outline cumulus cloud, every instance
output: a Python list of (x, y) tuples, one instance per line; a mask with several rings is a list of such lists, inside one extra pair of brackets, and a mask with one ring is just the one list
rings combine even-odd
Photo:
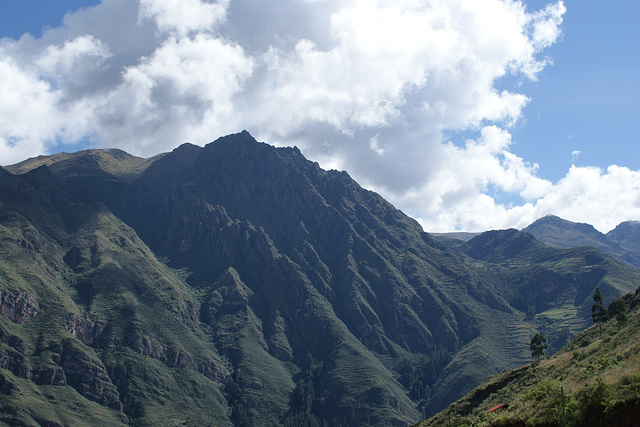
[(542, 180), (538, 184), (544, 190), (540, 196), (528, 202), (513, 206), (496, 203), (495, 199), (480, 191), (470, 192), (459, 200), (446, 200), (459, 194), (449, 192), (443, 194), (437, 206), (426, 215), (418, 219), (426, 229), (437, 230), (451, 230), (451, 224), (464, 224), (460, 229), (480, 231), (495, 228), (498, 223), (504, 228), (509, 227), (523, 228), (542, 216), (553, 214), (572, 221), (589, 223), (603, 232), (607, 232), (623, 221), (640, 218), (640, 171), (634, 171), (628, 168), (612, 165), (605, 171), (595, 167), (579, 167), (572, 164), (566, 176), (555, 184)]
[(184, 142), (184, 137), (211, 138), (209, 129), (221, 129), (225, 122), (236, 120), (232, 96), (241, 89), (241, 83), (252, 73), (253, 61), (245, 57), (242, 49), (205, 34), (198, 34), (194, 38), (168, 39), (148, 58), (142, 58), (136, 66), (127, 67), (123, 72), (120, 84), (107, 94), (96, 113), (96, 117), (101, 126), (104, 138), (114, 142), (127, 140), (129, 135), (136, 135), (137, 150), (145, 152), (172, 149), (177, 141)]
[(536, 211), (540, 214), (554, 213), (559, 216), (575, 221), (589, 223), (601, 231), (608, 231), (624, 220), (640, 218), (640, 171), (634, 171), (628, 168), (611, 165), (605, 171), (595, 167), (580, 167), (572, 165), (566, 176), (562, 179), (542, 198), (536, 202)]
[(84, 35), (68, 41), (60, 45), (49, 45), (40, 57), (35, 61), (39, 71), (45, 78), (49, 77), (55, 80), (59, 80), (71, 78), (75, 75), (87, 72), (103, 64), (105, 59), (110, 56), (108, 49), (101, 41), (90, 35)]
[[(45, 152), (50, 143), (70, 143), (92, 132), (88, 116), (84, 108), (88, 103), (83, 99), (68, 103), (64, 102), (66, 95), (65, 91), (58, 87), (58, 72), (66, 67), (72, 68), (80, 58), (85, 56), (82, 52), (70, 53), (74, 48), (54, 47), (38, 58), (45, 66), (29, 68), (23, 66), (0, 47), (0, 92), (3, 100), (0, 104), (0, 156), (5, 164)], [(50, 55), (58, 48), (60, 53), (60, 60), (52, 60)]]
[(217, 2), (209, 3), (198, 0), (140, 0), (139, 19), (149, 19), (154, 22), (160, 32), (168, 32), (177, 34), (183, 36), (193, 33), (213, 30), (221, 22), (225, 19), (229, 0), (222, 0)]
[[(29, 156), (63, 150), (69, 144), (91, 141), (96, 146), (120, 147), (137, 155), (152, 155), (188, 141), (201, 145), (225, 134), (247, 129), (258, 138), (277, 145), (298, 145), (308, 157), (326, 166), (345, 169), (365, 186), (377, 190), (432, 231), (523, 226), (548, 212), (609, 227), (611, 221), (635, 215), (638, 188), (628, 184), (638, 172), (611, 167), (606, 172), (573, 166), (557, 184), (538, 177), (538, 166), (513, 154), (509, 128), (521, 120), (529, 98), (517, 90), (498, 89), (501, 78), (533, 80), (551, 61), (545, 50), (559, 39), (565, 8), (560, 0), (534, 12), (516, 0), (327, 0), (315, 1), (283, 0), (276, 5), (250, 0), (103, 0), (99, 5), (66, 15), (63, 26), (47, 30), (41, 38), (0, 39), (0, 90), (4, 94), (0, 112), (0, 160), (7, 165)], [(614, 214), (585, 208), (599, 198), (627, 207)], [(460, 131), (470, 136), (465, 142), (453, 141), (443, 135)], [(594, 218), (580, 218), (578, 212), (593, 212)], [(619, 189), (608, 194), (606, 188)]]

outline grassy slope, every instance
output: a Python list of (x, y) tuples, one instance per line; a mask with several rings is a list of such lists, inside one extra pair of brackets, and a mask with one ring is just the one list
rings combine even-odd
[(72, 170), (74, 174), (85, 174), (94, 173), (98, 170), (117, 177), (123, 177), (130, 176), (136, 173), (148, 163), (145, 159), (131, 155), (121, 150), (115, 149), (108, 149), (104, 150), (96, 149), (91, 149), (73, 153), (60, 153), (48, 156), (40, 156), (26, 160), (14, 165), (6, 166), (5, 169), (14, 174), (23, 174), (43, 166), (50, 166), (56, 172), (64, 174), (64, 170)]
[[(215, 381), (207, 377), (224, 376), (224, 367), (213, 346), (206, 346), (206, 333), (198, 328), (193, 295), (180, 278), (160, 263), (133, 231), (100, 205), (75, 202), (46, 170), (38, 169), (18, 179), (2, 175), (5, 186), (0, 203), (0, 291), (10, 294), (25, 291), (38, 303), (38, 313), (22, 325), (0, 316), (1, 347), (6, 369), (1, 370), (3, 389), (0, 399), (3, 409), (2, 420), (10, 424), (51, 423), (55, 425), (92, 424), (92, 420), (101, 419), (104, 425), (120, 425), (129, 421), (119, 407), (138, 422), (147, 425), (189, 422), (205, 425), (212, 419), (225, 422), (228, 411), (221, 378)], [(76, 316), (81, 325), (89, 326), (91, 339), (71, 332), (70, 316)], [(54, 373), (58, 382), (50, 386)], [(18, 212), (26, 212), (31, 218), (26, 218)], [(57, 189), (55, 198), (50, 192)]]
[(563, 346), (569, 338), (589, 326), (591, 321), (591, 298), (596, 287), (600, 287), (605, 296), (605, 301), (609, 301), (634, 290), (640, 279), (640, 273), (635, 269), (614, 259), (595, 249), (586, 247), (559, 249), (540, 244), (527, 234), (516, 230), (489, 231), (465, 243), (455, 240), (442, 240), (448, 245), (462, 255), (468, 263), (473, 265), (480, 276), (491, 282), (508, 301), (510, 305), (526, 315), (531, 327), (546, 332), (554, 351)]
[[(565, 420), (567, 426), (608, 425), (631, 425), (640, 415), (640, 292), (624, 298), (632, 307), (628, 321), (622, 325), (614, 318), (604, 325), (600, 334), (598, 326), (593, 326), (578, 335), (565, 347), (555, 355), (541, 359), (539, 363), (534, 363), (493, 376), (466, 396), (435, 416), (418, 424), (420, 427), (449, 425), (454, 426), (561, 426)], [(509, 405), (508, 411), (488, 413), (489, 408), (505, 403)], [(564, 416), (562, 409), (564, 399)]]
[[(20, 327), (0, 316), (6, 336), (19, 335), (27, 345), (27, 362), (49, 373), (59, 368), (57, 357), (73, 351), (99, 372), (107, 372), (104, 388), (119, 399), (127, 416), (139, 424), (227, 422), (270, 425), (313, 417), (346, 424), (403, 425), (416, 420), (419, 409), (437, 410), (491, 374), (526, 361), (528, 340), (535, 323), (525, 317), (524, 310), (510, 305), (516, 298), (510, 285), (515, 277), (537, 277), (549, 269), (558, 277), (591, 268), (582, 256), (551, 255), (547, 263), (561, 263), (537, 270), (525, 269), (526, 259), (485, 260), (454, 254), (422, 232), (416, 224), (373, 193), (363, 190), (344, 173), (322, 171), (292, 149), (277, 149), (247, 140), (248, 150), (234, 143), (203, 148), (188, 145), (148, 162), (118, 152), (89, 150), (38, 167), (37, 161), (22, 166), (30, 172), (15, 178), (0, 170), (4, 188), (12, 188), (0, 201), (5, 237), (1, 249), (17, 253), (0, 261), (2, 290), (10, 285), (31, 291), (41, 303), (41, 313)], [(83, 345), (64, 328), (68, 314), (105, 327), (95, 342)], [(57, 404), (62, 408), (89, 403), (78, 384), (64, 387), (66, 397)], [(618, 277), (613, 264), (612, 271), (590, 284), (617, 283), (605, 297), (618, 293), (636, 277)], [(549, 326), (582, 316), (576, 308), (568, 319), (549, 317)], [(218, 369), (216, 380), (203, 375), (206, 366)], [(120, 411), (107, 409), (116, 422), (123, 420)], [(21, 394), (28, 395), (49, 386), (40, 385)], [(3, 370), (11, 384), (24, 384)], [(10, 353), (12, 338), (1, 344)], [(45, 330), (50, 338), (40, 342)]]

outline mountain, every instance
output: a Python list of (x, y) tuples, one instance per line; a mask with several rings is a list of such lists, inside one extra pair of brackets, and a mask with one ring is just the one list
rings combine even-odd
[[(637, 425), (640, 414), (640, 307), (640, 288), (633, 294), (629, 294), (609, 306), (610, 319), (601, 330), (594, 326), (574, 337), (571, 342), (555, 355), (541, 359), (539, 363), (534, 363), (495, 375), (441, 413), (418, 424), (419, 427), (454, 425), (544, 426), (559, 425), (586, 427), (605, 426), (617, 427)], [(626, 320), (621, 321), (616, 316), (622, 301), (629, 310)]]
[[(551, 351), (555, 351), (564, 345), (570, 337), (586, 328), (592, 323), (591, 310), (593, 290), (598, 286), (606, 296), (605, 300), (610, 301), (629, 290), (626, 279), (620, 281), (620, 277), (633, 277), (637, 271), (629, 266), (623, 265), (599, 250), (586, 246), (571, 248), (555, 248), (541, 243), (531, 234), (513, 229), (486, 232), (466, 242), (452, 239), (441, 240), (460, 256), (467, 259), (467, 264), (473, 264), (478, 275), (487, 281), (491, 281), (512, 307), (525, 314), (534, 328), (545, 333), (549, 341)], [(609, 274), (616, 270), (619, 279)]]
[(529, 361), (528, 344), (533, 329), (567, 330), (553, 339), (558, 348), (574, 330), (588, 325), (589, 297), (599, 285), (607, 302), (637, 287), (640, 272), (592, 248), (554, 249), (535, 241), (531, 235), (511, 230), (482, 234), (459, 246), (442, 244), (377, 194), (360, 187), (346, 172), (326, 171), (304, 157), (297, 148), (277, 148), (256, 141), (246, 132), (223, 137), (204, 147), (188, 144), (146, 160), (118, 150), (90, 150), (32, 159), (0, 170), (0, 389), (1, 422), (16, 425), (291, 425), (406, 425), (443, 408), (491, 375)]
[(601, 233), (589, 224), (571, 222), (549, 214), (535, 222), (522, 230), (533, 235), (540, 241), (551, 246), (564, 248), (582, 246), (591, 246), (635, 267), (640, 269), (640, 223), (636, 221), (629, 221), (621, 223), (617, 227), (606, 234)]
[(609, 240), (615, 242), (628, 251), (636, 258), (640, 258), (640, 221), (626, 221), (621, 223), (612, 230), (607, 233), (606, 235)]
[(467, 241), (481, 234), (482, 233), (466, 232), (450, 232), (446, 233), (431, 233), (431, 235), (437, 238), (450, 238), (465, 241)]

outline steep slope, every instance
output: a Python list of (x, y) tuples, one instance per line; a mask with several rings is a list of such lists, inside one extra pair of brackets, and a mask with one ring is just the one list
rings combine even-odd
[(224, 394), (224, 383), (229, 373), (213, 346), (204, 345), (204, 333), (196, 327), (198, 308), (192, 293), (178, 277), (159, 262), (133, 231), (100, 204), (75, 204), (60, 182), (45, 169), (39, 168), (19, 177), (4, 177), (13, 184), (13, 188), (3, 188), (0, 209), (0, 300), (2, 343), (0, 381), (3, 385), (1, 421), (13, 425), (71, 425), (76, 424), (127, 425), (131, 419), (150, 425), (169, 419), (206, 423), (213, 417), (225, 423), (228, 410)]
[(471, 259), (481, 277), (492, 281), (512, 307), (524, 313), (535, 328), (544, 332), (549, 340), (550, 350), (555, 351), (564, 345), (570, 337), (591, 325), (591, 297), (596, 287), (601, 289), (607, 302), (631, 290), (640, 279), (638, 271), (591, 247), (581, 247), (561, 249), (541, 244), (529, 233), (510, 229), (486, 232), (464, 243), (457, 241), (449, 241), (452, 248)]
[(533, 235), (541, 242), (554, 247), (566, 248), (582, 246), (589, 246), (600, 250), (614, 257), (635, 267), (640, 269), (640, 247), (638, 243), (640, 235), (638, 223), (631, 221), (620, 224), (618, 229), (611, 230), (606, 235), (598, 231), (592, 226), (588, 224), (571, 222), (552, 215), (549, 215), (538, 220), (522, 230)]
[(606, 235), (609, 240), (615, 242), (625, 249), (637, 255), (640, 254), (640, 221), (626, 221), (621, 223), (612, 230), (607, 233)]
[[(146, 161), (116, 150), (92, 150), (32, 160), (0, 172), (0, 219), (2, 226), (0, 269), (2, 352), (0, 368), (4, 393), (0, 393), (4, 421), (17, 423), (86, 424), (94, 412), (108, 423), (213, 425), (406, 425), (442, 408), (492, 374), (528, 361), (527, 344), (537, 320), (525, 317), (527, 292), (541, 294), (539, 311), (556, 308), (553, 294), (543, 289), (549, 279), (555, 288), (587, 292), (600, 285), (606, 298), (617, 297), (635, 286), (640, 277), (600, 254), (553, 250), (533, 260), (506, 239), (471, 240), (467, 249), (445, 247), (375, 193), (363, 189), (344, 172), (325, 171), (303, 157), (298, 148), (277, 148), (257, 142), (245, 132), (221, 138), (203, 148), (188, 144)], [(548, 327), (582, 316), (584, 301), (576, 298), (568, 317), (548, 316)]]
[[(608, 308), (612, 318), (600, 331), (595, 325), (575, 337), (569, 344), (556, 354), (529, 365), (505, 372), (492, 377), (466, 396), (435, 416), (418, 424), (419, 427), (450, 425), (455, 426), (469, 425), (484, 426), (545, 426), (560, 425), (585, 427), (606, 425), (611, 427), (636, 425), (640, 415), (640, 334), (640, 289), (633, 294), (629, 294)], [(622, 321), (615, 317), (621, 300), (630, 308), (627, 320)], [(501, 405), (501, 409), (489, 411)]]
[[(255, 142), (247, 133), (219, 140), (202, 150), (192, 146), (182, 147), (157, 162), (142, 175), (133, 190), (140, 195), (132, 212), (122, 214), (158, 253), (170, 259), (175, 268), (187, 266), (193, 274), (190, 283), (197, 286), (233, 267), (256, 298), (248, 306), (262, 323), (267, 325), (282, 316), (294, 363), (304, 366), (308, 351), (325, 364), (325, 380), (316, 386), (316, 395), (339, 396), (350, 406), (363, 399), (371, 399), (371, 388), (383, 394), (377, 400), (403, 408), (408, 387), (413, 395), (425, 397), (424, 389), (435, 380), (422, 373), (421, 384), (408, 372), (419, 370), (422, 362), (434, 359), (435, 377), (456, 349), (479, 334), (475, 321), (485, 309), (467, 295), (453, 297), (450, 289), (465, 288), (479, 281), (423, 233), (415, 222), (401, 214), (377, 195), (362, 189), (343, 172), (324, 171), (302, 157), (297, 149), (277, 149)], [(257, 262), (245, 256), (256, 244), (241, 249), (240, 254), (220, 254), (217, 235), (203, 240), (208, 232), (176, 221), (174, 213), (162, 213), (162, 207), (152, 204), (167, 199), (180, 201), (177, 205), (194, 210), (180, 216), (200, 219), (202, 206), (223, 206), (228, 216), (257, 225), (277, 249), (277, 254), (294, 263), (298, 276), (309, 282), (321, 306), (330, 307), (328, 318), (339, 319), (335, 325), (325, 319), (317, 326), (296, 312), (302, 303), (309, 304), (308, 296), (296, 301), (290, 300), (292, 278), (276, 280), (266, 292), (263, 278), (255, 273)], [(403, 385), (388, 398), (390, 379), (397, 376), (397, 366), (402, 360), (408, 371)], [(325, 414), (323, 407), (316, 408), (322, 418), (336, 417), (342, 419), (342, 402), (324, 397), (325, 406), (335, 412)], [(333, 348), (339, 343), (349, 350), (337, 352)], [(375, 421), (369, 408), (366, 422)], [(455, 382), (444, 394), (455, 393)], [(162, 182), (173, 173), (175, 182)], [(492, 365), (513, 362), (497, 359)], [(157, 235), (158, 230), (167, 230), (167, 235)], [(136, 223), (136, 218), (145, 218), (145, 223)], [(218, 261), (204, 263), (202, 257)], [(387, 366), (379, 364), (381, 354)], [(313, 329), (315, 336), (306, 336)]]

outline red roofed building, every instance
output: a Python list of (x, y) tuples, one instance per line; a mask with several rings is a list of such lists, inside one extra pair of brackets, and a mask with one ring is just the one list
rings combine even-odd
[(501, 410), (507, 410), (508, 408), (508, 406), (505, 402), (504, 404), (500, 404), (495, 406), (487, 411), (487, 413), (489, 413)]

